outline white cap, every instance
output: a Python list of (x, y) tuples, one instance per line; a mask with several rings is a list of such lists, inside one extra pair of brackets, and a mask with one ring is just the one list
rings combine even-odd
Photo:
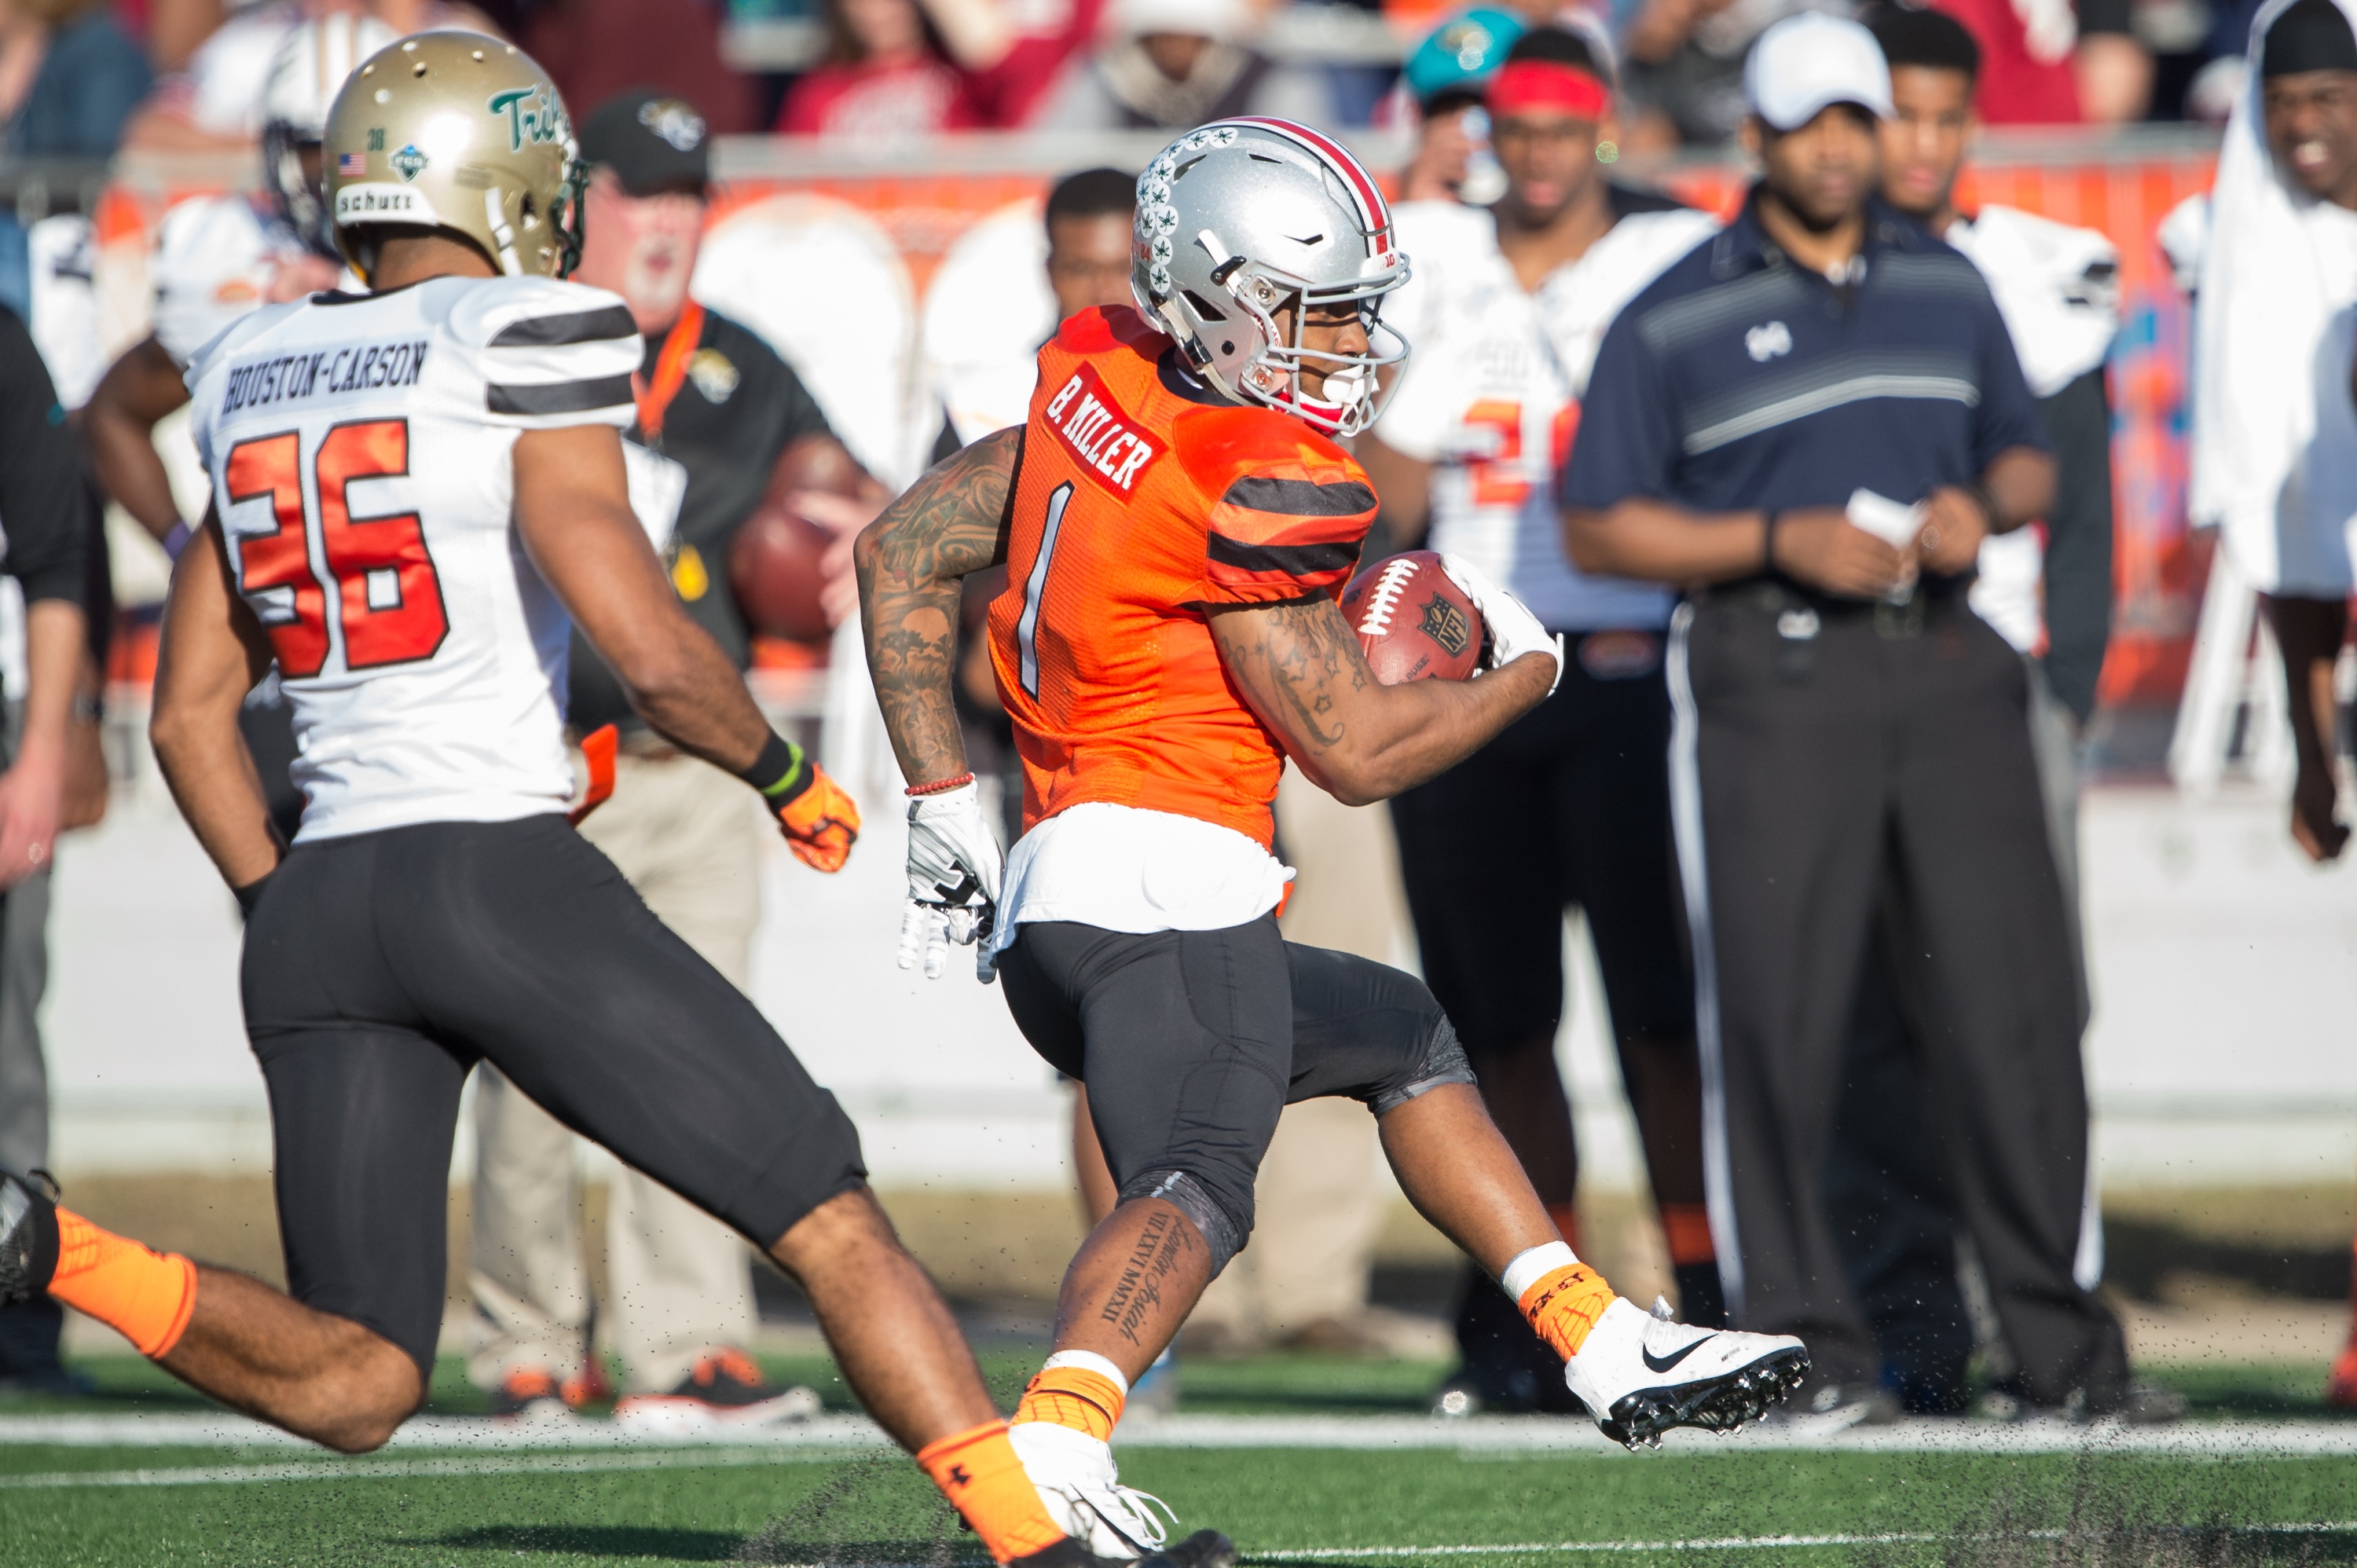
[(1114, 38), (1126, 38), (1162, 33), (1234, 40), (1249, 29), (1250, 13), (1243, 0), (1115, 0), (1106, 13), (1106, 31)]
[(1746, 98), (1753, 113), (1777, 131), (1798, 130), (1831, 104), (1856, 103), (1886, 119), (1892, 115), (1889, 67), (1874, 35), (1857, 21), (1811, 11), (1788, 17), (1767, 28), (1755, 42), (1745, 66)]

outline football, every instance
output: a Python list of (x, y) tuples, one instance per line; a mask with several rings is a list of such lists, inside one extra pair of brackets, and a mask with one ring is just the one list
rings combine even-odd
[(776, 502), (767, 501), (737, 529), (729, 547), (728, 571), (737, 601), (752, 632), (802, 642), (824, 642), (830, 633), (821, 596), (824, 580), (821, 562), (832, 535)]
[(1444, 572), (1437, 552), (1414, 551), (1389, 557), (1361, 571), (1346, 587), (1340, 606), (1378, 681), (1387, 685), (1422, 679), (1464, 680), (1471, 675), (1478, 665), (1483, 636), (1482, 620), (1469, 599)]
[(824, 581), (823, 558), (833, 539), (829, 532), (790, 510), (785, 499), (798, 490), (848, 491), (857, 474), (835, 444), (796, 442), (779, 456), (759, 507), (738, 528), (730, 543), (727, 565), (731, 587), (748, 627), (757, 634), (802, 642), (826, 642), (830, 632), (822, 596)]

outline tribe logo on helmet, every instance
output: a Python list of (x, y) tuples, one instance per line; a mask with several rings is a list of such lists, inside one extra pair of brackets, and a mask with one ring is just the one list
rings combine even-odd
[(497, 92), (488, 101), (487, 109), (493, 117), (506, 116), (511, 138), (511, 152), (521, 152), (528, 143), (538, 145), (569, 140), (569, 131), (562, 107), (550, 102), (538, 85)]

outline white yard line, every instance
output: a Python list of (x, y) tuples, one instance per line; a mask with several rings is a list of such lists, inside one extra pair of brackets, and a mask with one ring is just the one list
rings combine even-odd
[[(1249, 1561), (1317, 1563), (1340, 1560), (1408, 1559), (1548, 1554), (1623, 1554), (1645, 1552), (1760, 1550), (1902, 1544), (1932, 1544), (1971, 1540), (2064, 1540), (2066, 1531), (2029, 1530), (2003, 1537), (1912, 1532), (1732, 1537), (1676, 1540), (1408, 1547), (1340, 1547), (1246, 1552)], [(2357, 1532), (2357, 1521), (2324, 1521), (2222, 1526), (2219, 1530), (2231, 1535), (2296, 1536)]]
[(450, 1458), (387, 1461), (325, 1459), (287, 1463), (65, 1472), (0, 1477), (0, 1491), (109, 1487), (180, 1487), (377, 1478), (466, 1477), (548, 1474), (573, 1475), (687, 1467), (745, 1467), (856, 1458), (872, 1455), (873, 1449), (732, 1449), (597, 1454), (520, 1455), (504, 1458)]
[[(2169, 1427), (2076, 1426), (2055, 1421), (2004, 1425), (1957, 1419), (1922, 1419), (1835, 1432), (1792, 1424), (1754, 1427), (1732, 1437), (1676, 1431), (1664, 1443), (1667, 1453), (1723, 1455), (1767, 1451), (1976, 1454), (2101, 1453), (2196, 1457), (2357, 1455), (2357, 1421), (2194, 1421)], [(1126, 1423), (1115, 1440), (1124, 1448), (1284, 1448), (1455, 1451), (1466, 1458), (1507, 1460), (1527, 1455), (1598, 1456), (1621, 1454), (1587, 1423), (1553, 1418), (1495, 1417), (1449, 1421), (1415, 1415), (1347, 1417), (1179, 1415)], [(879, 1429), (861, 1416), (829, 1415), (799, 1423), (666, 1435), (628, 1432), (611, 1421), (587, 1420), (524, 1426), (486, 1418), (433, 1416), (413, 1419), (395, 1434), (391, 1447), (414, 1452), (544, 1454), (553, 1451), (650, 1452), (726, 1448), (773, 1452), (873, 1450), (888, 1444)], [(310, 1445), (263, 1423), (227, 1414), (188, 1412), (0, 1415), (0, 1451), (10, 1445), (308, 1449)]]

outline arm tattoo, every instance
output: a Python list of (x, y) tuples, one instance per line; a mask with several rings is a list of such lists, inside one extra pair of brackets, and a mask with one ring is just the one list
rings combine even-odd
[(1006, 560), (1015, 474), (1021, 450), (1021, 429), (1003, 430), (963, 448), (925, 474), (862, 532), (855, 551), (868, 661), (888, 733), (903, 772), (913, 785), (954, 776), (968, 769), (954, 708), (952, 682), (960, 618), (961, 580)]
[(1340, 744), (1346, 731), (1339, 714), (1338, 693), (1364, 689), (1372, 678), (1357, 640), (1331, 600), (1321, 595), (1311, 599), (1263, 608), (1225, 611), (1224, 615), (1250, 617), (1241, 642), (1248, 662), (1255, 667), (1246, 687), (1277, 711), (1264, 714), (1291, 737), (1319, 753)]

